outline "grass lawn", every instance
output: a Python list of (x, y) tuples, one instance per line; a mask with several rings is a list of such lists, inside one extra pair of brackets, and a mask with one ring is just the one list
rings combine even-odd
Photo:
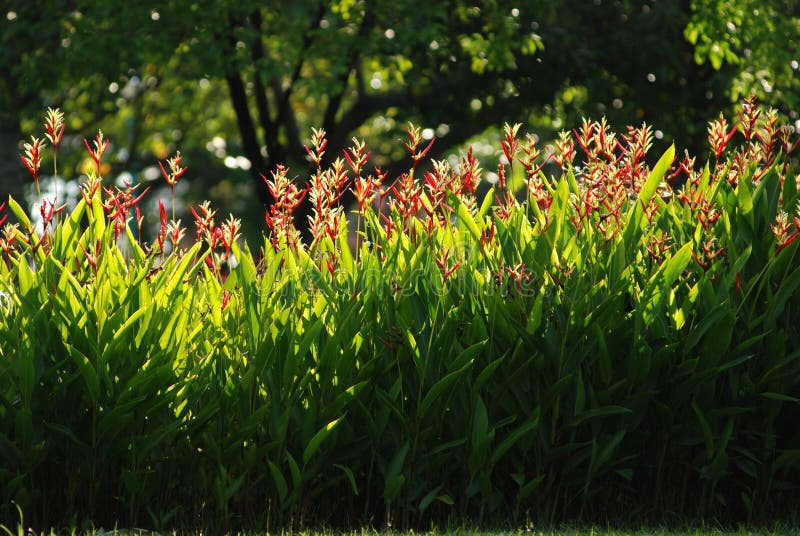
[[(404, 536), (421, 535), (440, 536), (457, 535), (482, 536), (652, 536), (775, 536), (800, 535), (800, 526), (778, 525), (771, 528), (760, 528), (729, 530), (709, 528), (697, 528), (671, 529), (654, 527), (631, 530), (619, 530), (593, 527), (589, 528), (538, 529), (498, 530), (494, 531), (466, 529), (438, 530), (419, 532), (384, 531), (366, 530), (352, 532), (322, 531), (298, 531), (293, 533), (304, 536)], [(81, 533), (75, 530), (59, 532), (40, 533), (49, 535), (64, 534), (94, 536), (162, 536), (184, 534), (179, 532), (155, 532), (139, 529), (99, 530)], [(18, 527), (16, 533), (0, 525), (0, 534), (11, 536), (22, 536), (36, 534), (31, 531), (27, 532)], [(245, 533), (251, 536), (271, 533)], [(292, 534), (292, 531), (280, 534)]]

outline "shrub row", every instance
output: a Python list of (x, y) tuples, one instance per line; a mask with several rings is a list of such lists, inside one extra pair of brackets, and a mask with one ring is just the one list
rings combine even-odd
[[(238, 220), (219, 222), (208, 203), (194, 208), (196, 241), (161, 208), (161, 226), (151, 245), (137, 238), (137, 188), (102, 187), (102, 178), (90, 172), (77, 207), (59, 214), (56, 202), (43, 202), (38, 228), (12, 198), (7, 201), (19, 224), (5, 226), (0, 246), (0, 510), (8, 526), (15, 518), (14, 500), (33, 524), (54, 525), (90, 521), (102, 526), (263, 527), (302, 523), (423, 525), (461, 515), (471, 519), (547, 522), (674, 515), (750, 521), (789, 514), (800, 497), (800, 336), (798, 179), (791, 170), (791, 131), (777, 127), (774, 114), (746, 101), (734, 129), (722, 117), (708, 126), (712, 160), (703, 167), (669, 149), (650, 167), (651, 128), (645, 126), (615, 135), (604, 122), (587, 122), (546, 150), (506, 125), (497, 182), (482, 200), (475, 195), (483, 171), (470, 151), (454, 169), (446, 162), (423, 163), (427, 149), (417, 128), (409, 128), (410, 171), (392, 182), (378, 171), (367, 175), (368, 154), (360, 141), (324, 168), (325, 132), (315, 130), (308, 151), (318, 169), (301, 189), (281, 166), (267, 180), (275, 201), (266, 214), (268, 233), (256, 255), (238, 241)], [(306, 194), (313, 205), (311, 244), (301, 241), (292, 213)], [(349, 239), (347, 216), (337, 201), (348, 188), (357, 200), (349, 222), (358, 229), (355, 246)], [(163, 169), (171, 185), (185, 172), (178, 154)], [(90, 151), (100, 170), (102, 135)]]

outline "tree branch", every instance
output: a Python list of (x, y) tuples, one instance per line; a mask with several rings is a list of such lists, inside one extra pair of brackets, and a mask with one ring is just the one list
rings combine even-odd
[[(360, 41), (366, 36), (374, 24), (375, 20), (375, 14), (372, 4), (368, 2), (364, 15), (360, 24), (357, 36), (352, 40), (346, 64), (345, 69), (340, 75), (338, 79), (341, 89), (334, 95), (329, 97), (328, 104), (323, 119), (322, 128), (329, 132), (333, 130), (335, 121), (345, 94), (347, 90), (347, 83), (351, 75), (352, 71), (356, 69), (360, 58), (361, 45)], [(360, 83), (356, 86), (359, 90), (359, 96), (364, 93), (360, 89), (364, 86)]]
[[(254, 71), (254, 88), (256, 100), (256, 105), (260, 123), (264, 133), (265, 145), (271, 158), (273, 154), (281, 152), (279, 146), (275, 123), (273, 122), (270, 114), (268, 98), (259, 66), (265, 56), (261, 34), (262, 30), (262, 19), (260, 10), (256, 9), (251, 15), (250, 19), (252, 27), (257, 31), (257, 35), (253, 40), (251, 57), (252, 56)], [(281, 158), (280, 154), (276, 154), (276, 158)]]
[[(288, 85), (284, 91), (279, 77), (274, 77), (268, 82), (274, 96), (276, 104), (275, 120), (271, 119), (266, 88), (259, 74), (258, 63), (266, 57), (262, 41), (260, 36), (254, 41), (253, 58), (256, 69), (255, 85), (257, 104), (261, 118), (261, 124), (264, 129), (269, 159), (272, 164), (283, 163), (290, 157), (294, 160), (302, 160), (304, 152), (296, 119), (291, 110), (291, 96), (297, 82), (300, 78), (306, 58), (306, 54), (314, 41), (314, 31), (319, 25), (326, 12), (326, 5), (321, 5), (305, 33), (298, 54), (298, 59), (290, 76)], [(262, 20), (260, 11), (256, 11), (252, 17), (254, 27), (261, 35), (262, 29)], [(286, 138), (286, 143), (281, 144), (278, 130), (283, 127)]]
[[(284, 163), (290, 154), (294, 160), (303, 158), (304, 151), (300, 139), (300, 135), (295, 116), (293, 113), (284, 113), (279, 126), (283, 126), (286, 139), (279, 161)], [(271, 82), (270, 86), (274, 94), (279, 95), (282, 91), (280, 83), (276, 77)]]
[(349, 142), (350, 134), (374, 115), (391, 107), (408, 105), (412, 100), (406, 91), (392, 91), (375, 95), (360, 95), (357, 101), (346, 111), (337, 124), (326, 130), (328, 134), (328, 148), (325, 161), (329, 162), (339, 155)]
[(290, 98), (296, 83), (299, 80), (305, 60), (306, 53), (309, 49), (313, 41), (314, 35), (314, 30), (318, 27), (326, 12), (326, 8), (324, 4), (319, 7), (314, 19), (303, 36), (303, 40), (298, 55), (298, 60), (286, 89), (276, 93), (281, 97), (279, 98), (276, 124), (282, 124), (285, 115), (289, 112)]
[(248, 106), (247, 97), (243, 82), (239, 73), (230, 73), (225, 76), (229, 88), (231, 99), (237, 119), (237, 123), (242, 140), (242, 147), (247, 157), (252, 163), (251, 170), (255, 183), (256, 190), (261, 203), (270, 204), (270, 198), (266, 189), (259, 178), (259, 174), (267, 169), (267, 165), (261, 153), (254, 124)]

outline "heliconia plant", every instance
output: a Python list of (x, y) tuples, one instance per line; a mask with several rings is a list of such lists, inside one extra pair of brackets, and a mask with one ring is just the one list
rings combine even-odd
[(50, 142), (53, 149), (53, 160), (55, 200), (57, 203), (58, 197), (57, 166), (57, 150), (63, 136), (65, 127), (63, 112), (59, 109), (48, 108), (45, 119), (46, 137)]
[[(777, 124), (777, 116), (748, 99), (733, 126), (722, 116), (710, 124), (708, 164), (668, 147), (657, 159), (652, 156), (653, 132), (647, 124), (615, 134), (605, 121), (585, 121), (544, 148), (518, 125), (504, 125), (496, 182), (485, 191), (484, 171), (470, 148), (457, 165), (424, 159), (431, 146), (413, 124), (408, 133), (409, 170), (397, 178), (369, 168), (370, 153), (359, 139), (324, 168), (325, 131), (314, 129), (307, 151), (315, 169), (304, 187), (281, 165), (264, 178), (275, 201), (265, 215), (267, 236), (255, 255), (240, 238), (241, 223), (232, 216), (220, 224), (209, 202), (191, 208), (196, 233), (190, 233), (159, 203), (159, 227), (151, 245), (142, 238), (139, 202), (147, 191), (103, 186), (100, 161), (109, 141), (100, 134), (87, 148), (94, 162), (76, 208), (56, 219), (57, 202), (42, 203), (43, 229), (37, 230), (15, 199), (6, 201), (17, 222), (0, 226), (0, 516), (16, 516), (15, 501), (29, 521), (46, 527), (84, 518), (98, 525), (232, 529), (322, 523), (333, 525), (421, 526), (452, 519), (546, 523), (574, 520), (697, 518), (752, 522), (791, 516), (800, 496), (800, 332), (799, 189), (795, 160), (800, 137)], [(293, 214), (302, 202), (310, 203), (311, 240), (303, 242)], [(170, 186), (187, 172), (179, 153), (160, 166)], [(339, 203), (348, 187), (357, 201), (350, 215)], [(22, 159), (28, 169), (39, 170), (32, 143)]]
[(37, 194), (41, 195), (39, 183), (39, 174), (41, 163), (41, 152), (43, 143), (41, 139), (31, 136), (31, 143), (24, 143), (25, 154), (19, 156), (25, 166), (32, 176), (37, 190)]

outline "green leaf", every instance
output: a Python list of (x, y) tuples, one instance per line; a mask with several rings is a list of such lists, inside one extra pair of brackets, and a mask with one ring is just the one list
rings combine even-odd
[(91, 200), (92, 204), (92, 217), (93, 225), (91, 228), (92, 233), (90, 243), (93, 243), (99, 241), (106, 241), (105, 233), (106, 227), (105, 212), (102, 205), (100, 195), (94, 195)]
[(650, 325), (661, 317), (661, 311), (664, 300), (669, 294), (669, 290), (686, 267), (692, 258), (692, 243), (687, 243), (670, 258), (666, 259), (658, 270), (649, 281), (642, 297), (642, 317), (646, 325)]
[(238, 273), (239, 277), (239, 281), (243, 284), (255, 284), (257, 277), (257, 271), (254, 263), (252, 254), (246, 242), (244, 246), (244, 251), (241, 250), (238, 245), (234, 242), (231, 248), (233, 254), (237, 261), (234, 271)]
[(529, 481), (519, 489), (516, 500), (518, 504), (522, 503), (530, 496), (533, 491), (535, 491), (544, 480), (547, 474), (542, 474)]
[(583, 380), (583, 375), (581, 369), (578, 369), (577, 373), (577, 377), (575, 389), (576, 395), (575, 399), (574, 414), (577, 415), (583, 412), (585, 407), (585, 388)]
[(57, 432), (61, 434), (66, 438), (78, 445), (85, 448), (89, 448), (89, 445), (78, 439), (74, 431), (70, 428), (61, 424), (53, 423), (46, 421), (42, 423), (45, 427), (49, 429)]
[(287, 452), (286, 454), (293, 486), (295, 490), (299, 489), (302, 482), (302, 477), (300, 469), (297, 463), (291, 453)]
[(475, 221), (466, 206), (459, 200), (457, 196), (449, 192), (448, 192), (447, 197), (450, 205), (456, 209), (457, 216), (459, 223), (467, 229), (472, 238), (476, 243), (480, 242), (481, 233)]
[(474, 450), (481, 450), (490, 440), (488, 422), (488, 413), (485, 405), (479, 395), (476, 401), (472, 426), (471, 443)]
[(589, 472), (590, 476), (594, 476), (605, 466), (612, 456), (617, 447), (626, 434), (626, 430), (623, 429), (618, 431), (610, 440), (603, 441), (601, 450), (600, 450), (595, 457), (595, 448), (598, 444), (597, 441), (593, 441), (593, 446), (592, 455)]
[(709, 424), (705, 416), (704, 416), (695, 399), (692, 399), (691, 405), (699, 422), (705, 446), (707, 458), (709, 461), (713, 459), (714, 451), (715, 452), (713, 435)]
[(26, 296), (30, 291), (34, 289), (35, 281), (35, 276), (28, 263), (26, 256), (20, 256), (17, 265), (17, 276), (19, 280), (19, 291), (21, 296)]
[(508, 450), (523, 438), (537, 429), (539, 425), (539, 411), (537, 410), (535, 417), (529, 420), (524, 423), (497, 445), (490, 458), (490, 466), (493, 467), (504, 457)]
[(634, 473), (633, 469), (628, 468), (625, 468), (621, 469), (616, 469), (614, 472), (623, 478), (628, 481), (630, 481), (633, 479)]
[(783, 451), (774, 463), (774, 470), (782, 469), (786, 467), (791, 468), (795, 468), (800, 467), (800, 449), (788, 449)]
[(622, 234), (625, 247), (628, 254), (627, 258), (632, 258), (632, 252), (638, 246), (644, 218), (644, 209), (649, 204), (650, 200), (656, 192), (659, 184), (663, 181), (664, 176), (674, 160), (675, 152), (675, 148), (672, 144), (661, 157), (653, 168), (648, 178), (640, 190), (637, 200), (626, 213), (627, 219), (624, 230)]
[(585, 421), (598, 418), (624, 414), (630, 414), (634, 412), (630, 409), (625, 407), (613, 405), (609, 405), (585, 411), (571, 421), (570, 426), (577, 426)]
[(421, 419), (447, 388), (453, 386), (472, 366), (475, 360), (471, 359), (462, 367), (446, 375), (433, 385), (423, 398), (419, 406), (418, 413), (419, 418)]
[(355, 479), (353, 472), (349, 467), (339, 464), (333, 464), (333, 466), (338, 468), (343, 471), (348, 480), (354, 493), (357, 497), (359, 494)]
[(675, 146), (673, 144), (665, 151), (653, 168), (647, 180), (640, 190), (637, 204), (641, 207), (645, 207), (656, 192), (665, 175), (675, 158)]
[(748, 180), (741, 179), (736, 187), (737, 201), (737, 227), (738, 233), (736, 238), (736, 242), (742, 244), (751, 244), (755, 236), (755, 225), (751, 187)]
[[(77, 246), (77, 234), (80, 230), (80, 226), (82, 217), (86, 208), (86, 202), (82, 197), (70, 215), (66, 217), (58, 228), (56, 235), (56, 243), (55, 248), (58, 252), (59, 257), (64, 258), (68, 253), (73, 252)], [(125, 228), (129, 231), (129, 227)]]
[(147, 307), (142, 307), (129, 316), (121, 326), (114, 332), (113, 337), (113, 341), (121, 341), (126, 332), (130, 330), (139, 320), (143, 316), (148, 312), (149, 308)]
[(65, 341), (64, 345), (73, 361), (76, 365), (84, 381), (91, 401), (94, 406), (97, 406), (100, 392), (100, 385), (98, 377), (93, 365), (85, 355)]
[(134, 255), (134, 258), (137, 263), (142, 263), (146, 261), (147, 255), (140, 245), (138, 240), (134, 236), (130, 226), (126, 226), (125, 229), (129, 244)]
[(442, 452), (464, 445), (466, 442), (466, 438), (460, 438), (444, 443), (433, 448), (425, 454), (428, 456), (434, 456)]
[(97, 425), (97, 441), (113, 442), (121, 432), (128, 428), (133, 420), (134, 413), (133, 409), (149, 399), (145, 396), (140, 396), (133, 400), (117, 405), (107, 412), (104, 412)]
[(283, 505), (288, 494), (288, 486), (286, 480), (277, 466), (271, 461), (267, 460), (270, 473), (277, 489), (280, 503)]
[(349, 275), (351, 274), (355, 274), (355, 262), (350, 247), (346, 220), (343, 219), (341, 223), (342, 228), (337, 232), (337, 241), (340, 253), (340, 258), (344, 272)]
[[(504, 354), (491, 362), (482, 370), (475, 380), (473, 387), (474, 392), (480, 392), (483, 387), (504, 361), (506, 354)], [(479, 343), (481, 349), (485, 347), (485, 344)]]
[[(301, 359), (305, 359), (312, 345), (318, 338), (324, 327), (323, 318), (316, 317), (310, 324), (306, 326), (301, 339), (296, 348), (294, 355)], [(284, 378), (284, 383), (288, 383), (289, 378)]]
[(170, 271), (169, 280), (164, 291), (164, 296), (171, 296), (181, 286), (185, 279), (192, 277), (201, 268), (205, 265), (204, 256), (198, 259), (192, 269), (189, 270), (192, 260), (196, 258), (203, 245), (203, 242), (196, 242), (188, 251), (184, 252), (183, 256), (178, 264)]
[(773, 400), (797, 403), (800, 402), (800, 398), (795, 397), (788, 395), (780, 393), (770, 392), (761, 393), (761, 396)]
[(345, 415), (343, 415), (338, 418), (330, 422), (319, 430), (311, 439), (305, 449), (302, 457), (304, 466), (305, 464), (306, 466), (312, 457), (340, 422), (344, 419)]
[(384, 499), (388, 502), (392, 501), (397, 496), (405, 482), (405, 476), (401, 474), (387, 480), (384, 490)]
[(777, 320), (779, 316), (783, 313), (786, 305), (790, 298), (797, 296), (796, 292), (800, 285), (800, 267), (798, 267), (787, 277), (783, 279), (774, 295), (768, 304), (768, 323), (771, 324)]
[(19, 222), (23, 229), (28, 229), (32, 228), (31, 222), (26, 212), (18, 203), (14, 198), (9, 195), (8, 200), (8, 206)]
[(489, 189), (485, 195), (482, 203), (479, 209), (478, 214), (479, 222), (488, 213), (493, 203), (494, 199), (495, 192), (495, 188), (494, 186)]
[(407, 439), (399, 450), (395, 454), (387, 468), (386, 475), (386, 479), (387, 481), (392, 479), (399, 475), (402, 470), (405, 459), (410, 447), (410, 443)]
[(433, 489), (424, 496), (420, 502), (418, 508), (420, 514), (423, 514), (428, 507), (437, 497), (437, 495), (444, 485), (440, 484)]
[(730, 313), (730, 304), (726, 303), (720, 303), (703, 318), (697, 326), (686, 339), (685, 348), (686, 353), (690, 354), (697, 344), (701, 342), (709, 331), (724, 320)]

